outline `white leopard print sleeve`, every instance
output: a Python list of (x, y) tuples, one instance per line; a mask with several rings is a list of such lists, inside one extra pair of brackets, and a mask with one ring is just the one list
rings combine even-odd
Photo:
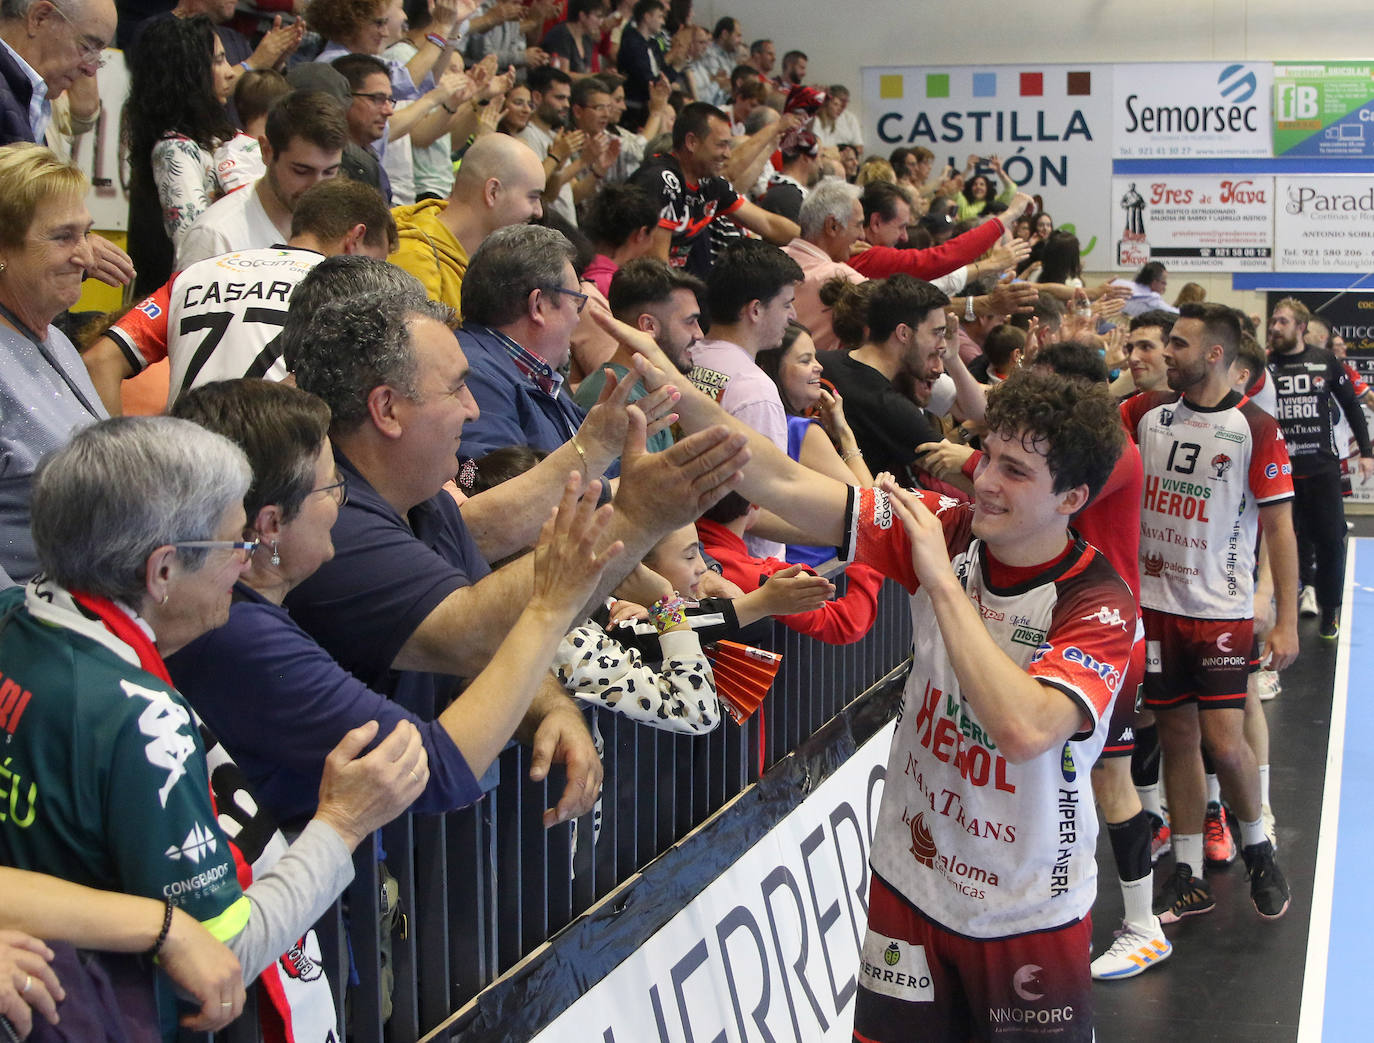
[(702, 652), (697, 634), (687, 629), (660, 636), (664, 662), (657, 670), (645, 664), (636, 649), (623, 647), (594, 622), (589, 621), (566, 634), (555, 655), (553, 667), (562, 683), (574, 696), (656, 728), (688, 734), (702, 734), (716, 728), (722, 714), (710, 665)]

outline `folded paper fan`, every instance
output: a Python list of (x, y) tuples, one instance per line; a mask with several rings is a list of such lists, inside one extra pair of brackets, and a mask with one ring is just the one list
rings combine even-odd
[(712, 664), (718, 693), (735, 723), (742, 724), (757, 710), (771, 687), (782, 662), (780, 654), (734, 642), (721, 640), (706, 648), (705, 653)]

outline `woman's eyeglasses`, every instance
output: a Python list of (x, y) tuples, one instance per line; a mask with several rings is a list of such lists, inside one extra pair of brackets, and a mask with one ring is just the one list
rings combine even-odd
[(259, 539), (234, 541), (224, 540), (197, 540), (175, 541), (171, 544), (173, 547), (193, 549), (229, 549), (243, 553), (245, 562), (251, 557), (261, 543)]
[(348, 503), (347, 479), (345, 474), (340, 473), (336, 482), (311, 490), (311, 493), (329, 493), (340, 508)]

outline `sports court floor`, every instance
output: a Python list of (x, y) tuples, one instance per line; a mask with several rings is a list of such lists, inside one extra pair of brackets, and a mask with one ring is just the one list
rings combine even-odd
[[(1341, 636), (1333, 647), (1318, 640), (1315, 618), (1300, 619), (1301, 657), (1282, 677), (1282, 695), (1266, 704), (1271, 736), (1271, 804), (1277, 818), (1279, 861), (1293, 889), (1293, 904), (1285, 918), (1275, 923), (1261, 921), (1250, 904), (1242, 861), (1208, 875), (1218, 904), (1214, 912), (1165, 928), (1175, 947), (1170, 960), (1134, 979), (1095, 986), (1096, 1038), (1103, 1043), (1200, 1043), (1204, 1041), (1342, 1041), (1363, 1038), (1374, 993), (1364, 970), (1374, 912), (1374, 625), (1374, 516), (1353, 516), (1352, 538)], [(1123, 907), (1104, 827), (1098, 847), (1099, 893), (1094, 925), (1094, 954), (1109, 944)], [(1156, 870), (1172, 868), (1172, 858), (1166, 854)]]

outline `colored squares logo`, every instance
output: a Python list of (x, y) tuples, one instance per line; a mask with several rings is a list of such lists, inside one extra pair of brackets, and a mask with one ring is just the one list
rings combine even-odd
[[(1010, 90), (1015, 83), (1015, 93), (1022, 98), (1039, 98), (1047, 96), (1046, 75), (1051, 76), (1050, 93), (1057, 93), (1062, 81), (1065, 97), (1084, 97), (1092, 95), (1092, 73), (1089, 69), (1063, 72), (1064, 80), (1059, 81), (1059, 71), (1021, 71), (1017, 72), (971, 71), (971, 85), (962, 72), (924, 72), (924, 99), (943, 100), (953, 98), (955, 77), (960, 96), (981, 99), (997, 98), (999, 94), (999, 74), (1002, 78), (1001, 90)], [(885, 100), (905, 100), (905, 76), (900, 73), (879, 74), (879, 97)], [(970, 93), (962, 94), (971, 87)]]

